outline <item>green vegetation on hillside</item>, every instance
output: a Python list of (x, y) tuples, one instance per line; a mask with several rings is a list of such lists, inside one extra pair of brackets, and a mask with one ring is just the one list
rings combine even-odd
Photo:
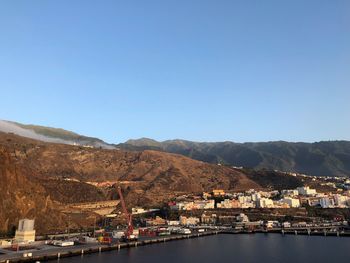
[(327, 141), (312, 143), (293, 143), (281, 141), (256, 143), (240, 143), (228, 142), (202, 143), (180, 140), (172, 140), (161, 142), (154, 141), (150, 144), (150, 140), (143, 139), (130, 141), (123, 144), (117, 145), (121, 148), (129, 150), (141, 150), (150, 149), (163, 151), (180, 154), (199, 160), (211, 163), (220, 163), (229, 165), (260, 169), (278, 170), (289, 172), (295, 172), (323, 176), (350, 176), (350, 141)]

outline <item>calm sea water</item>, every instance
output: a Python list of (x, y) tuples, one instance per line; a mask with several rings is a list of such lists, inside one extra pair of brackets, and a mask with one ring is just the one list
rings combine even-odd
[(252, 235), (217, 235), (185, 240), (174, 241), (127, 249), (123, 249), (119, 251), (104, 252), (100, 254), (85, 255), (81, 257), (76, 257), (60, 259), (59, 263), (106, 263), (119, 262), (142, 263), (148, 262), (161, 263), (190, 262), (188, 263), (243, 262), (305, 262), (309, 263), (316, 262), (350, 262), (350, 238), (339, 237), (297, 236), (289, 235), (283, 236), (279, 234), (256, 234)]

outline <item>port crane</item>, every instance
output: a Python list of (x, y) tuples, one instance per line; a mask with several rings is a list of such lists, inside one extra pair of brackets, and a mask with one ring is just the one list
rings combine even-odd
[(127, 228), (124, 234), (124, 239), (127, 241), (133, 240), (137, 239), (133, 232), (134, 232), (134, 229), (132, 223), (132, 214), (128, 212), (122, 192), (120, 185), (119, 187), (118, 185), (117, 189), (122, 207), (123, 211), (127, 224)]

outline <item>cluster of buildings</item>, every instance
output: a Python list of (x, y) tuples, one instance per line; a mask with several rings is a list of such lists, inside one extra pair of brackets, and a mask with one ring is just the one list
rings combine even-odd
[[(350, 190), (350, 180), (348, 177), (330, 176), (315, 176), (297, 173), (287, 172), (286, 175), (290, 176), (299, 177), (311, 180), (312, 181), (318, 181), (321, 186), (328, 186), (332, 188), (337, 189)], [(282, 172), (280, 171), (274, 170), (277, 172)]]
[(243, 222), (245, 223), (249, 222), (248, 216), (242, 213), (238, 215), (223, 216), (215, 214), (208, 214), (204, 212), (199, 216), (187, 216), (181, 215), (178, 220), (166, 220), (158, 216), (152, 219), (146, 219), (146, 227), (157, 226), (164, 226), (166, 225), (172, 227), (176, 227), (180, 226), (184, 227), (202, 225), (202, 224), (207, 225), (215, 225), (219, 223)]
[(203, 193), (201, 199), (171, 202), (168, 204), (171, 210), (185, 210), (208, 209), (252, 208), (298, 208), (305, 205), (316, 206), (323, 208), (346, 208), (350, 207), (350, 192), (348, 191), (341, 194), (327, 193), (319, 193), (314, 189), (307, 186), (303, 186), (295, 189), (278, 191), (257, 191), (253, 189), (244, 192), (232, 193), (226, 193), (222, 190), (215, 190), (211, 193)]
[(272, 192), (266, 192), (260, 191), (256, 192), (255, 190), (251, 190), (244, 193), (240, 193), (234, 194), (232, 198), (226, 198), (222, 201), (217, 203), (217, 208), (277, 208), (296, 208), (300, 207), (300, 202), (298, 198), (287, 196), (281, 197), (283, 198), (278, 198), (279, 194), (274, 191)]
[(317, 193), (316, 189), (311, 189), (308, 187), (300, 187), (295, 190), (284, 190), (280, 192), (283, 194), (289, 196), (292, 198), (298, 198), (303, 205), (315, 206), (323, 208), (350, 208), (350, 192), (346, 190), (343, 194), (337, 193)]
[(154, 218), (146, 219), (146, 226), (162, 226), (166, 225), (171, 226), (185, 226), (196, 225), (200, 223), (201, 222), (200, 218), (191, 216), (192, 217), (181, 216), (180, 215), (179, 220), (167, 220), (162, 218), (158, 216), (157, 216)]
[(199, 200), (189, 201), (175, 202), (171, 202), (168, 204), (171, 210), (187, 210), (206, 209), (214, 209), (215, 207), (215, 201), (214, 199), (210, 199), (208, 200)]

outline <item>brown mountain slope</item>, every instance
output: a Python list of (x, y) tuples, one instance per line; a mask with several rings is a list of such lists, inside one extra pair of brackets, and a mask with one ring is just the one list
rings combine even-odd
[(13, 223), (17, 221), (19, 216), (24, 217), (37, 217), (37, 224), (46, 227), (48, 221), (53, 220), (57, 223), (61, 221), (61, 217), (55, 208), (55, 204), (47, 194), (44, 188), (35, 180), (29, 180), (22, 169), (14, 165), (9, 154), (4, 149), (0, 149), (0, 227), (0, 231), (6, 231), (13, 226)]
[[(5, 232), (16, 226), (19, 218), (27, 217), (36, 219), (36, 224), (38, 232), (47, 231), (52, 231), (64, 229), (68, 220), (67, 216), (61, 212), (62, 208), (62, 203), (75, 201), (104, 200), (105, 198), (95, 187), (85, 184), (75, 182), (52, 180), (54, 179), (42, 179), (35, 176), (36, 172), (30, 169), (30, 166), (20, 165), (19, 166), (12, 154), (0, 146), (0, 232)], [(73, 222), (72, 226), (78, 227), (79, 224)]]
[(178, 194), (183, 193), (209, 191), (215, 188), (220, 188), (234, 190), (244, 190), (252, 188), (260, 188), (260, 185), (241, 172), (230, 168), (196, 161), (183, 156), (155, 151), (130, 152), (115, 150), (106, 150), (40, 142), (10, 134), (0, 133), (0, 199), (0, 225), (3, 231), (7, 229), (21, 217), (36, 217), (42, 230), (61, 228), (65, 226), (66, 216), (61, 210), (62, 205), (67, 203), (103, 200), (112, 197), (117, 198), (115, 194), (105, 192), (85, 182), (95, 182), (112, 181), (123, 185), (129, 207), (136, 204), (146, 206), (159, 205)]

